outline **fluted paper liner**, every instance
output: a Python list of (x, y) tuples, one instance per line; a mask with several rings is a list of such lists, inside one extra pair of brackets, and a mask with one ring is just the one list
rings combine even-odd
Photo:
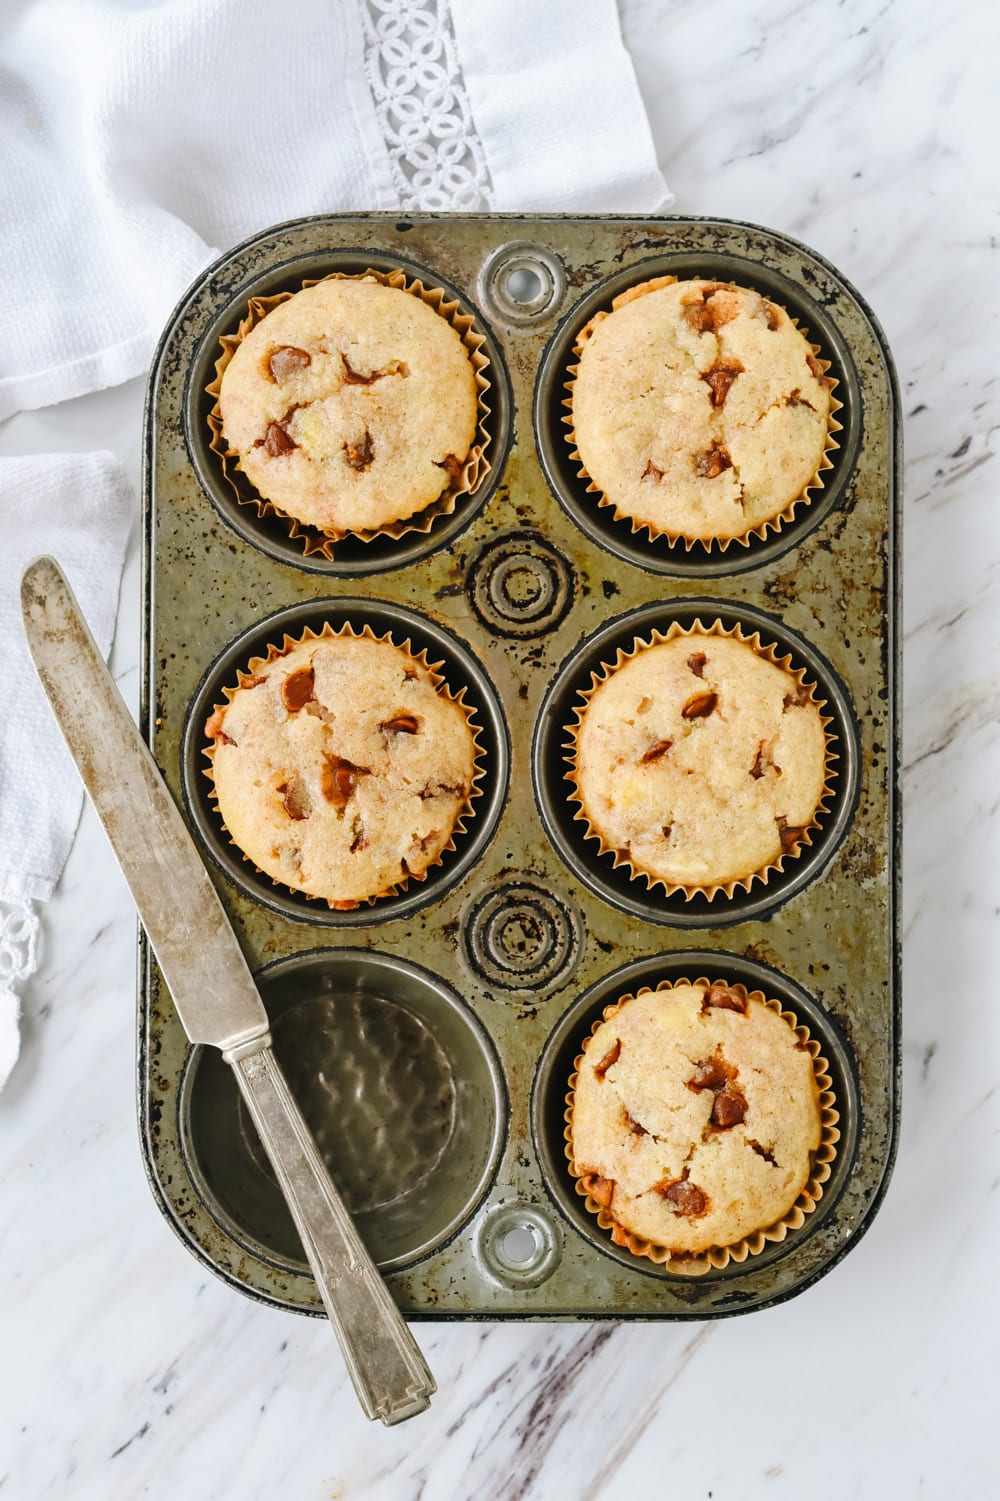
[(650, 892), (661, 886), (666, 897), (683, 892), (686, 901), (699, 894), (711, 900), (721, 893), (729, 899), (737, 889), (750, 890), (755, 881), (766, 885), (773, 873), (783, 871), (786, 861), (797, 857), (812, 841), (813, 832), (820, 827), (834, 793), (835, 763), (838, 759), (828, 727), (834, 720), (820, 712), (825, 741), (824, 784), (810, 822), (801, 827), (801, 838), (766, 866), (727, 881), (693, 885), (674, 883), (634, 864), (623, 851), (608, 843), (587, 815), (578, 779), (578, 732), (594, 692), (627, 662), (648, 649), (679, 637), (729, 637), (751, 647), (756, 654), (786, 672), (819, 711), (826, 707), (825, 701), (816, 696), (816, 685), (806, 681), (806, 670), (793, 668), (791, 654), (781, 656), (776, 645), (763, 643), (759, 633), (747, 634), (738, 627), (728, 628), (717, 618), (706, 628), (698, 618), (688, 628), (673, 621), (665, 633), (655, 629), (647, 639), (636, 637), (630, 650), (618, 649), (614, 663), (601, 663), (600, 670), (592, 672), (590, 688), (578, 690), (579, 702), (574, 706), (575, 724), (567, 727), (568, 737), (564, 747), (569, 768), (564, 777), (573, 786), (569, 801), (577, 806), (573, 821), (586, 825), (582, 837), (599, 841), (599, 853), (613, 855), (613, 868), (626, 867), (631, 879), (644, 879)]
[[(683, 543), (687, 552), (700, 544), (707, 552), (715, 548), (723, 552), (733, 543), (746, 547), (754, 537), (764, 541), (770, 532), (778, 532), (793, 519), (798, 508), (811, 502), (814, 497), (812, 493), (824, 485), (824, 473), (834, 466), (829, 455), (840, 447), (834, 436), (842, 427), (835, 415), (844, 405), (833, 394), (838, 382), (828, 374), (832, 363), (822, 358), (821, 347), (813, 344), (797, 320), (789, 314), (790, 321), (806, 338), (811, 354), (820, 368), (831, 398), (824, 449), (817, 470), (798, 495), (779, 512), (734, 537), (690, 537), (680, 531), (661, 530), (649, 522), (636, 519), (623, 510), (601, 490), (588, 473), (578, 449), (573, 412), (573, 389), (580, 365), (574, 364), (568, 367), (569, 378), (564, 384), (567, 395), (562, 404), (568, 410), (562, 421), (568, 429), (564, 436), (571, 447), (570, 459), (576, 464), (579, 477), (586, 482), (587, 493), (595, 496), (598, 506), (612, 509), (615, 520), (628, 522), (633, 533), (646, 532), (651, 540), (662, 537), (671, 544)], [(627, 289), (612, 300), (611, 309), (598, 311), (579, 332), (573, 350), (577, 360), (596, 328), (614, 311), (641, 296), (678, 282), (681, 278), (665, 274)], [(733, 290), (747, 290), (734, 283), (718, 283)], [(688, 278), (692, 280), (704, 280), (708, 278)]]
[(408, 638), (399, 643), (390, 632), (378, 636), (367, 624), (357, 631), (349, 622), (335, 630), (327, 621), (318, 633), (307, 627), (300, 636), (293, 638), (286, 633), (280, 646), (269, 644), (265, 655), (252, 657), (246, 667), (239, 670), (236, 685), (222, 689), (224, 702), (213, 703), (213, 713), (227, 710), (235, 694), (264, 668), (306, 642), (343, 637), (375, 641), (391, 645), (404, 652), (430, 675), (434, 688), (462, 711), (472, 736), (473, 772), (465, 804), (459, 811), (448, 840), (437, 857), (420, 872), (415, 873), (363, 899), (342, 901), (324, 898), (277, 880), (258, 866), (233, 838), (222, 817), (214, 777), (215, 741), (209, 737), (203, 748), (208, 764), (202, 771), (212, 784), (209, 795), (226, 836), (245, 862), (272, 885), (292, 891), (308, 900), (324, 903), (332, 910), (355, 910), (404, 891), (411, 881), (424, 882), (430, 870), (443, 863), (443, 856), (456, 849), (456, 842), (466, 831), (468, 818), (474, 814), (473, 802), (482, 795), (481, 782), (485, 774), (480, 727), (474, 721), (475, 708), (465, 703), (465, 689), (453, 692), (440, 672), (444, 660), (430, 662), (426, 649), (416, 654)]
[(459, 473), (432, 504), (413, 515), (377, 528), (341, 531), (325, 531), (298, 521), (271, 501), (260, 496), (248, 484), (241, 486), (236, 476), (242, 472), (238, 453), (229, 446), (224, 434), (219, 400), (222, 378), (240, 342), (276, 307), (296, 295), (294, 291), (249, 299), (247, 310), (234, 335), (222, 335), (213, 379), (205, 389), (214, 402), (207, 418), (211, 434), (210, 446), (219, 459), (222, 475), (239, 504), (253, 509), (259, 518), (274, 517), (287, 529), (289, 537), (302, 545), (304, 556), (320, 555), (332, 562), (336, 543), (348, 536), (365, 543), (384, 536), (396, 540), (410, 533), (427, 534), (439, 518), (453, 513), (462, 494), (473, 494), (490, 470), (488, 419), (491, 412), (485, 396), (490, 387), (484, 335), (476, 330), (473, 316), (461, 312), (458, 300), (449, 300), (443, 290), (425, 286), (419, 279), (409, 279), (399, 270), (387, 273), (370, 268), (358, 274), (336, 272), (321, 278), (305, 279), (296, 290), (304, 290), (327, 280), (370, 280), (414, 295), (440, 315), (458, 332), (473, 366), (478, 403), (476, 437)]
[[(821, 1055), (821, 1047), (794, 1013), (784, 1010), (781, 1003), (756, 990), (748, 992), (743, 984), (730, 985), (727, 980), (701, 977), (693, 981), (680, 979), (642, 988), (605, 1007), (575, 1059), (566, 1097), (566, 1154), (577, 1191), (602, 1230), (609, 1231), (615, 1244), (680, 1276), (698, 1276), (723, 1269), (731, 1262), (740, 1263), (801, 1228), (820, 1200), (830, 1173), (840, 1135), (838, 1110), (827, 1060)], [(820, 1122), (820, 1145), (810, 1156), (810, 1176), (792, 1205), (780, 1218), (731, 1244), (696, 1253), (680, 1253), (632, 1233), (616, 1221), (612, 1213), (592, 1196), (596, 1174), (578, 1172), (573, 1155), (573, 1110), (577, 1080), (589, 1043), (601, 1025), (632, 999), (645, 994), (668, 991), (681, 986), (709, 987), (721, 983), (747, 1001), (758, 1001), (783, 1018), (812, 1058)]]

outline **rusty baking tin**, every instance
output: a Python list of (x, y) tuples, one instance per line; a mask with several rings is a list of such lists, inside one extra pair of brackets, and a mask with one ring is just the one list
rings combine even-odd
[[(870, 1224), (892, 1168), (899, 1108), (897, 708), (900, 427), (897, 384), (884, 338), (866, 305), (826, 261), (785, 236), (739, 223), (707, 220), (358, 215), (297, 221), (266, 232), (215, 262), (182, 300), (162, 339), (149, 383), (145, 431), (143, 727), (155, 756), (203, 851), (260, 985), (281, 1057), (309, 1121), (401, 1306), (411, 1316), (492, 1318), (719, 1318), (796, 1295), (841, 1258)], [(802, 1017), (830, 1062), (844, 1134), (824, 1196), (801, 1230), (742, 1264), (696, 1280), (675, 1276), (616, 1247), (582, 1206), (563, 1158), (563, 1098), (574, 1055), (605, 1004), (639, 985), (704, 973), (764, 989)], [(280, 527), (233, 503), (207, 442), (205, 390), (222, 334), (236, 327), (249, 296), (296, 288), (306, 278), (369, 266), (401, 269), (454, 293), (485, 334), (491, 362), (490, 476), (426, 534), (337, 546), (335, 558), (307, 557)], [(445, 662), (444, 675), (476, 703), (489, 773), (466, 832), (426, 883), (360, 912), (331, 913), (263, 880), (225, 838), (201, 773), (200, 727), (216, 692), (260, 646), (327, 618), (404, 631)], [(578, 682), (600, 655), (661, 623), (698, 616), (756, 629), (808, 670), (829, 705), (838, 754), (836, 792), (814, 844), (781, 874), (726, 901), (656, 899), (587, 844), (566, 800), (561, 727)], [(752, 284), (796, 315), (834, 367), (843, 430), (823, 487), (781, 532), (718, 552), (648, 541), (595, 505), (570, 460), (562, 422), (563, 383), (577, 329), (624, 287), (666, 272)], [(140, 944), (138, 1089), (143, 1150), (151, 1183), (164, 1215), (203, 1262), (249, 1295), (293, 1310), (323, 1314), (292, 1225), (226, 1069), (212, 1052), (189, 1047), (144, 936)]]

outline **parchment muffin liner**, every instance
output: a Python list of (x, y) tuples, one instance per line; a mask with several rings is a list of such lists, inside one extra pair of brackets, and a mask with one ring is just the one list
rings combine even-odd
[(457, 300), (450, 299), (442, 289), (425, 286), (421, 279), (408, 279), (401, 270), (386, 272), (370, 268), (359, 274), (335, 272), (325, 277), (302, 280), (297, 292), (330, 280), (369, 280), (414, 295), (441, 316), (457, 331), (472, 363), (477, 395), (478, 414), (475, 438), (461, 468), (435, 502), (411, 516), (373, 529), (323, 530), (301, 522), (274, 503), (259, 496), (245, 476), (243, 485), (237, 476), (244, 475), (237, 451), (229, 446), (224, 434), (219, 396), (223, 376), (239, 344), (272, 310), (297, 294), (291, 291), (249, 299), (247, 310), (234, 335), (222, 335), (214, 377), (205, 389), (213, 404), (206, 418), (211, 434), (210, 447), (218, 457), (222, 475), (238, 503), (255, 511), (258, 518), (274, 517), (302, 547), (304, 556), (319, 555), (332, 562), (336, 543), (347, 537), (366, 543), (384, 536), (396, 540), (410, 533), (428, 534), (438, 518), (453, 514), (462, 495), (473, 494), (492, 467), (488, 458), (490, 408), (486, 398), (491, 385), (484, 335), (476, 329), (473, 316), (463, 313)]
[[(764, 1250), (767, 1245), (783, 1242), (789, 1233), (801, 1228), (822, 1197), (840, 1139), (839, 1116), (828, 1060), (822, 1056), (821, 1046), (798, 1017), (759, 990), (748, 991), (742, 984), (731, 984), (725, 979), (701, 977), (693, 981), (683, 978), (641, 988), (604, 1008), (574, 1061), (566, 1102), (565, 1152), (577, 1191), (602, 1230), (609, 1231), (613, 1243), (678, 1275), (693, 1277), (724, 1269), (732, 1262), (739, 1264)], [(701, 1253), (679, 1252), (633, 1233), (621, 1225), (595, 1194), (600, 1192), (600, 1174), (578, 1170), (573, 1153), (573, 1117), (576, 1083), (590, 1042), (601, 1026), (628, 1002), (645, 994), (666, 992), (682, 986), (708, 987), (721, 984), (745, 1001), (759, 1001), (785, 1021), (811, 1056), (820, 1118), (820, 1144), (810, 1155), (810, 1176), (791, 1206), (780, 1218), (729, 1245), (714, 1247)]]
[[(564, 748), (569, 768), (564, 777), (571, 785), (570, 803), (577, 805), (573, 821), (585, 824), (583, 838), (598, 840), (600, 855), (613, 855), (613, 869), (626, 868), (631, 879), (644, 880), (650, 892), (661, 886), (667, 898), (681, 892), (687, 902), (699, 894), (711, 901), (721, 894), (728, 899), (738, 890), (749, 891), (755, 882), (766, 885), (773, 874), (782, 872), (787, 860), (796, 858), (811, 842), (829, 809), (829, 802), (836, 792), (834, 763), (840, 758), (828, 728), (833, 722), (832, 716), (821, 714), (827, 702), (817, 696), (817, 684), (806, 681), (806, 670), (793, 668), (791, 653), (781, 656), (776, 645), (764, 643), (758, 631), (748, 635), (739, 627), (726, 627), (718, 617), (707, 627), (697, 617), (688, 627), (673, 621), (666, 631), (654, 630), (648, 638), (636, 637), (630, 650), (618, 649), (613, 663), (601, 663), (599, 670), (591, 672), (590, 688), (579, 690), (574, 724), (566, 727), (568, 736)], [(579, 783), (578, 734), (593, 694), (626, 663), (650, 648), (680, 637), (728, 637), (750, 647), (757, 655), (789, 674), (802, 695), (819, 710), (825, 739), (824, 783), (810, 822), (797, 828), (795, 841), (773, 861), (759, 869), (726, 881), (703, 884), (674, 883), (634, 864), (624, 852), (609, 843), (588, 817)]]
[(208, 765), (201, 769), (211, 784), (209, 795), (220, 824), (231, 845), (254, 871), (270, 884), (326, 906), (335, 911), (353, 911), (399, 894), (408, 888), (411, 881), (423, 882), (434, 868), (441, 865), (446, 854), (456, 849), (456, 842), (467, 832), (467, 821), (474, 816), (474, 802), (484, 791), (480, 784), (485, 774), (484, 749), (480, 739), (481, 727), (474, 721), (475, 708), (466, 703), (466, 690), (453, 691), (441, 673), (444, 661), (430, 662), (427, 649), (415, 654), (409, 637), (398, 642), (389, 631), (379, 636), (366, 624), (358, 631), (349, 622), (335, 630), (327, 621), (318, 633), (307, 626), (298, 638), (285, 634), (281, 645), (269, 644), (265, 655), (252, 657), (245, 668), (239, 670), (237, 684), (222, 689), (224, 702), (215, 702), (206, 724), (218, 713), (225, 713), (238, 689), (251, 685), (263, 669), (301, 645), (311, 642), (345, 637), (388, 644), (405, 653), (411, 661), (429, 674), (435, 690), (461, 710), (472, 737), (473, 771), (465, 803), (458, 813), (449, 838), (435, 859), (419, 873), (414, 873), (363, 899), (341, 900), (327, 899), (281, 881), (261, 869), (233, 838), (222, 816), (214, 776), (214, 757), (217, 745), (213, 737), (207, 735), (203, 749)]
[[(651, 541), (661, 538), (674, 545), (682, 543), (688, 553), (698, 545), (708, 553), (715, 549), (724, 553), (733, 542), (748, 548), (753, 537), (764, 541), (771, 532), (777, 533), (794, 518), (796, 510), (814, 500), (814, 493), (825, 484), (824, 473), (834, 466), (830, 455), (840, 447), (834, 435), (843, 430), (835, 415), (844, 405), (833, 394), (839, 382), (829, 375), (832, 363), (822, 357), (821, 347), (813, 343), (797, 319), (788, 314), (793, 325), (806, 339), (813, 359), (830, 394), (831, 402), (822, 456), (814, 475), (796, 496), (779, 512), (734, 537), (689, 537), (684, 532), (658, 528), (651, 523), (632, 517), (605, 494), (588, 473), (579, 452), (573, 414), (573, 390), (580, 364), (570, 365), (564, 387), (567, 393), (562, 404), (568, 411), (561, 419), (567, 430), (564, 436), (571, 449), (570, 458), (576, 466), (579, 477), (586, 482), (586, 493), (595, 496), (598, 506), (611, 509), (615, 520), (627, 522), (634, 534), (646, 532)], [(678, 282), (682, 278), (672, 275), (662, 275), (628, 288), (613, 299), (609, 309), (598, 311), (581, 329), (572, 348), (577, 360), (598, 326), (615, 311), (641, 296)], [(738, 284), (717, 282), (715, 286), (743, 290)], [(704, 278), (684, 278), (692, 280), (708, 280)]]

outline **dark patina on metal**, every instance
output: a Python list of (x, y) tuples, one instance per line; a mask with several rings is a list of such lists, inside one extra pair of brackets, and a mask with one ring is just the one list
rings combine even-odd
[[(200, 844), (261, 988), (280, 1057), (317, 1139), (401, 1305), (413, 1317), (707, 1318), (747, 1311), (792, 1297), (832, 1267), (870, 1225), (892, 1169), (899, 1109), (898, 806), (897, 775), (900, 425), (897, 385), (885, 339), (861, 297), (818, 255), (771, 231), (725, 221), (371, 215), (301, 220), (261, 234), (212, 265), (183, 299), (164, 334), (149, 382), (145, 436), (143, 731)], [(615, 1247), (577, 1196), (563, 1156), (564, 1098), (574, 1055), (605, 1005), (639, 986), (701, 973), (761, 988), (786, 1004), (824, 1045), (840, 1107), (843, 1138), (823, 1199), (801, 1229), (757, 1256), (700, 1279), (676, 1277)], [(205, 392), (222, 334), (234, 330), (250, 296), (294, 289), (308, 278), (369, 267), (401, 269), (454, 293), (486, 334), (491, 365), (490, 476), (428, 533), (336, 547), (334, 558), (308, 557), (277, 523), (235, 503), (208, 444)], [(466, 832), (428, 881), (367, 909), (339, 914), (274, 887), (241, 858), (220, 827), (201, 769), (201, 726), (214, 697), (256, 650), (329, 618), (412, 639), (475, 704), (487, 773)], [(669, 901), (622, 875), (583, 838), (567, 803), (563, 743), (569, 704), (596, 662), (656, 626), (697, 617), (744, 624), (806, 666), (831, 709), (839, 759), (836, 794), (815, 844), (771, 881), (725, 903)], [(562, 420), (566, 370), (579, 328), (622, 289), (665, 272), (755, 285), (796, 316), (833, 367), (844, 430), (824, 487), (779, 533), (719, 552), (650, 542), (595, 505), (571, 463)], [(188, 1045), (145, 940), (140, 945), (138, 1108), (146, 1167), (160, 1208), (196, 1256), (247, 1294), (289, 1309), (323, 1313), (289, 1217), (223, 1065)]]

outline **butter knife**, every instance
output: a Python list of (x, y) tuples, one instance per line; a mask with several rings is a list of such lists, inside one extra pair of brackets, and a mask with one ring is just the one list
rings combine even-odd
[(62, 732), (125, 877), (184, 1029), (193, 1043), (216, 1045), (231, 1068), (285, 1196), (365, 1415), (391, 1426), (426, 1409), (437, 1384), (335, 1188), (271, 1049), (267, 1015), (241, 949), (204, 864), (159, 771), (100, 656), (66, 579), (53, 558), (43, 557), (28, 565), (21, 582), (22, 613), (30, 654)]

